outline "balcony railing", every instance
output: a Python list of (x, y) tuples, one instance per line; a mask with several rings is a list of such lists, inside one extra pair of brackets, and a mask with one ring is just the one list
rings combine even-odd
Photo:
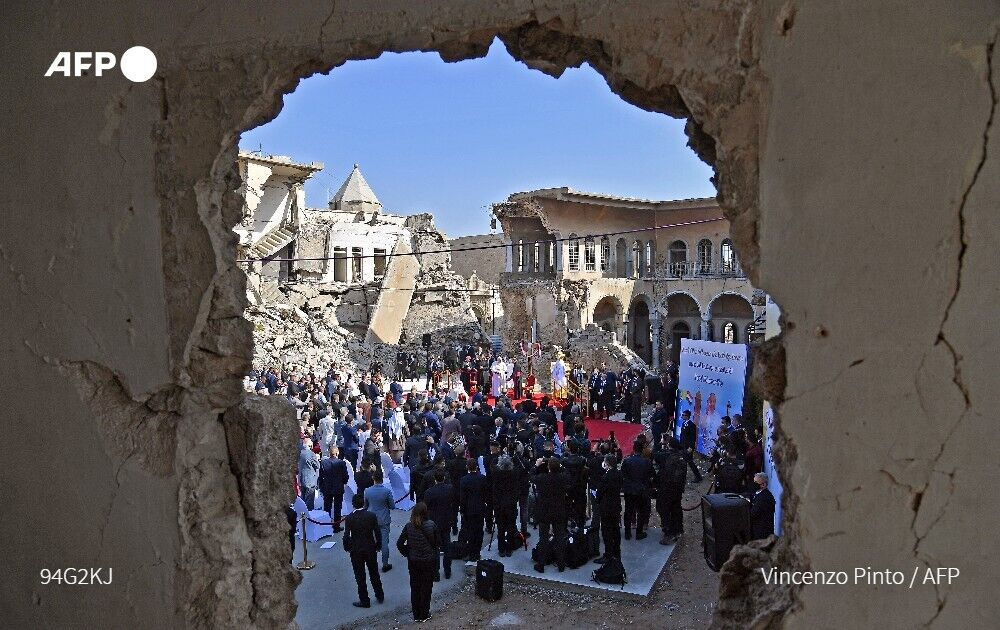
[(741, 278), (747, 277), (738, 262), (707, 264), (696, 261), (684, 261), (667, 264), (666, 275), (673, 278), (686, 279), (732, 277)]
[[(611, 277), (641, 279), (648, 279), (652, 278), (689, 280), (723, 278), (746, 278), (745, 272), (738, 263), (719, 263), (706, 265), (696, 261), (668, 263), (665, 267), (657, 267), (652, 274), (647, 270), (642, 270), (641, 274), (630, 273), (625, 272), (616, 274), (614, 269), (598, 271), (602, 277)], [(510, 272), (504, 272), (506, 276), (517, 278), (554, 278), (558, 273), (554, 271), (515, 270)], [(573, 270), (565, 269), (560, 273), (594, 273), (583, 269)]]

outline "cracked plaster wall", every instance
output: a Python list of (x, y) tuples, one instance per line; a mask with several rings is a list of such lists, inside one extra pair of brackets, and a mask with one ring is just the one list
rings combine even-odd
[[(241, 401), (239, 379), (253, 352), (232, 228), (239, 219), (234, 145), (241, 130), (271, 119), (299, 78), (387, 50), (438, 50), (447, 61), (483, 54), (497, 32), (515, 56), (548, 73), (587, 61), (606, 76), (612, 89), (635, 104), (688, 119), (690, 145), (717, 168), (717, 183), (741, 260), (755, 283), (785, 308), (784, 353), (774, 352), (773, 370), (788, 369), (779, 427), (786, 466), (786, 536), (771, 550), (747, 549), (724, 570), (719, 627), (785, 621), (790, 627), (859, 626), (890, 609), (897, 625), (981, 626), (1000, 615), (991, 593), (998, 569), (983, 560), (998, 499), (984, 491), (998, 475), (996, 456), (981, 446), (997, 407), (995, 344), (982, 343), (999, 298), (995, 274), (1000, 176), (996, 119), (998, 7), (992, 3), (702, 2), (507, 0), (495, 2), (400, 2), (228, 5), (123, 3), (69, 6), (10, 5), (3, 27), (5, 89), (0, 104), (8, 128), (0, 153), (8, 167), (0, 245), (0, 289), (6, 300), (1, 382), (22, 384), (19, 394), (7, 396), (2, 488), (6, 513), (26, 516), (2, 523), (9, 545), (0, 609), (7, 627), (93, 625), (101, 627), (282, 626), (294, 613), (283, 527), (267, 531), (290, 494), (294, 453), (282, 440), (293, 420), (267, 405)], [(775, 559), (826, 569), (854, 566), (954, 565), (962, 569), (962, 582), (937, 592), (808, 588), (798, 592), (762, 588), (749, 567)], [(161, 64), (155, 79), (132, 85), (120, 76), (43, 79), (57, 50), (123, 50), (138, 42), (155, 50)], [(115, 586), (97, 589), (41, 587), (36, 572), (57, 566), (114, 566)], [(46, 518), (39, 500), (59, 505), (59, 518)]]

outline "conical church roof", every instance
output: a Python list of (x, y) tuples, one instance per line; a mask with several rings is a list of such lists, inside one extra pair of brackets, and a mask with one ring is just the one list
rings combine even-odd
[(357, 204), (367, 203), (381, 207), (381, 204), (360, 170), (359, 165), (355, 164), (352, 171), (340, 188), (330, 203), (330, 207), (334, 209), (348, 210)]

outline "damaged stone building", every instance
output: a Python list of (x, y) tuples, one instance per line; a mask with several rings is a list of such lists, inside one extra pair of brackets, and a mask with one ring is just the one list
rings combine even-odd
[[(247, 200), (241, 227), (237, 229), (247, 261), (249, 303), (246, 315), (255, 327), (255, 366), (288, 365), (325, 369), (332, 363), (365, 370), (376, 362), (391, 370), (397, 350), (424, 352), (419, 347), (423, 333), (432, 334), (432, 350), (481, 341), (494, 326), (494, 311), (486, 306), (497, 291), (474, 274), (467, 279), (451, 270), (451, 247), (446, 236), (436, 228), (432, 214), (404, 216), (387, 212), (356, 164), (326, 208), (305, 208), (302, 182), (323, 168), (323, 164), (298, 164), (285, 157), (262, 156), (241, 152), (238, 159), (241, 174), (249, 174), (243, 185)], [(258, 190), (287, 190), (289, 194), (259, 194)], [(259, 165), (274, 165), (269, 171)]]
[[(6, 59), (0, 105), (7, 127), (1, 147), (7, 176), (0, 234), (0, 292), (4, 297), (0, 377), (7, 387), (3, 449), (5, 580), (0, 596), (3, 625), (10, 628), (287, 628), (295, 616), (298, 574), (291, 564), (284, 507), (292, 498), (298, 427), (287, 403), (245, 395), (239, 383), (253, 361), (254, 343), (235, 228), (243, 218), (236, 148), (241, 133), (277, 117), (284, 97), (306, 77), (389, 51), (433, 51), (450, 63), (484, 56), (496, 37), (526, 66), (554, 76), (586, 62), (605, 78), (610, 91), (638, 107), (684, 120), (691, 147), (713, 168), (723, 214), (746, 275), (782, 307), (782, 334), (756, 353), (763, 395), (774, 404), (777, 458), (783, 486), (782, 537), (741, 546), (722, 570), (718, 602), (708, 602), (716, 628), (926, 627), (983, 628), (1000, 619), (1000, 564), (992, 560), (1000, 462), (984, 437), (995, 434), (1000, 354), (992, 334), (998, 307), (996, 245), (1000, 238), (1000, 4), (986, 0), (843, 2), (808, 0), (546, 0), (304, 3), (264, 2), (241, 6), (181, 0), (166, 4), (127, 0), (113, 3), (7, 3), (1, 27)], [(959, 580), (907, 587), (765, 585), (761, 569), (787, 570), (961, 568)], [(99, 76), (45, 77), (55, 50), (122, 51), (138, 43), (149, 46), (159, 62), (154, 78), (135, 84), (116, 71)], [(38, 572), (45, 567), (114, 567), (112, 586), (42, 586)], [(525, 620), (539, 627), (573, 624), (575, 601), (546, 598), (551, 617)], [(664, 609), (630, 601), (627, 623), (666, 619)], [(45, 510), (38, 487), (55, 488), (58, 510)], [(662, 588), (684, 583), (684, 573), (671, 570)], [(456, 605), (434, 614), (446, 626)]]
[[(500, 275), (500, 293), (506, 315), (505, 339), (509, 344), (525, 339), (558, 346), (589, 366), (609, 355), (616, 364), (628, 363), (660, 369), (668, 359), (677, 363), (682, 337), (735, 343), (757, 342), (762, 335), (764, 295), (754, 289), (737, 259), (727, 220), (715, 199), (654, 201), (578, 191), (563, 187), (517, 193), (492, 208), (503, 229), (506, 256), (504, 272)], [(606, 355), (591, 356), (594, 345), (604, 347)]]

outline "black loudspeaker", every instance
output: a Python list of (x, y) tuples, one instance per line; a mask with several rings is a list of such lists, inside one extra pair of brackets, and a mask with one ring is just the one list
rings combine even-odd
[(706, 562), (711, 569), (717, 572), (728, 559), (732, 548), (738, 544), (744, 544), (749, 540), (750, 528), (750, 501), (738, 494), (725, 493), (705, 495), (702, 498), (703, 546)]
[(422, 337), (422, 347), (426, 349), (431, 347), (431, 333), (425, 333)]
[(501, 599), (503, 592), (503, 587), (504, 565), (496, 560), (486, 559), (482, 559), (477, 563), (476, 572), (475, 589), (476, 595), (485, 600), (492, 602)]

